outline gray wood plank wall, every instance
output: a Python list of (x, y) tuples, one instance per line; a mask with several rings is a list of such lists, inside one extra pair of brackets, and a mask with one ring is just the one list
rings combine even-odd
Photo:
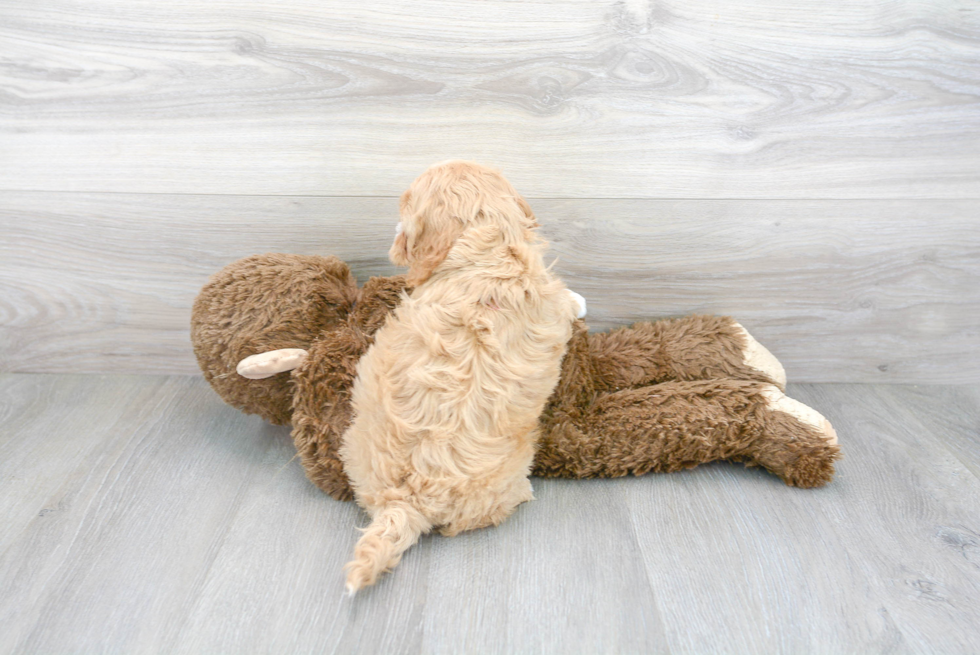
[[(963, 382), (980, 377), (980, 237), (970, 201), (775, 201), (535, 200), (534, 205), (566, 282), (588, 298), (592, 329), (603, 329), (653, 317), (699, 312), (734, 314), (781, 359), (792, 380)], [(385, 259), (397, 210), (396, 198), (339, 198), (31, 193), (6, 193), (0, 199), (0, 316), (7, 348), (0, 351), (0, 371), (194, 373), (196, 368), (188, 341), (189, 312), (194, 295), (210, 274), (239, 256), (264, 251), (333, 254), (349, 262), (360, 277), (397, 272)]]
[(112, 0), (34, 2), (7, 0), (0, 6), (5, 54), (5, 159), (0, 169), (4, 189), (343, 195), (398, 195), (407, 180), (428, 164), (452, 156), (491, 161), (505, 169), (522, 192), (534, 197), (840, 197), (980, 197), (980, 78), (978, 74), (980, 8), (973, 0), (814, 2), (545, 0), (324, 2), (320, 0), (247, 0), (144, 2)]
[(397, 195), (427, 164), (450, 157), (471, 158), (500, 167), (536, 207), (569, 284), (589, 298), (593, 329), (690, 312), (733, 313), (784, 361), (791, 379), (802, 381), (980, 382), (980, 7), (976, 3), (867, 0), (825, 6), (811, 3), (580, 1), (344, 3), (309, 0), (190, 2), (0, 0), (0, 371), (193, 373), (186, 328), (191, 299), (210, 273), (240, 256), (267, 251), (335, 254), (349, 261), (359, 276), (395, 271), (384, 261)]

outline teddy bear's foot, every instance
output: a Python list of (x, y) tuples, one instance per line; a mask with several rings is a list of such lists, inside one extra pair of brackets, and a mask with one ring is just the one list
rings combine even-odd
[(764, 436), (755, 445), (752, 459), (780, 477), (790, 486), (809, 488), (822, 486), (831, 480), (834, 474), (834, 461), (840, 457), (837, 434), (830, 422), (814, 409), (798, 401), (788, 397), (774, 385), (768, 385), (761, 390), (768, 411), (757, 417), (763, 425)]
[(789, 414), (818, 432), (824, 437), (828, 445), (838, 445), (838, 438), (836, 432), (829, 421), (814, 409), (798, 401), (787, 396), (776, 386), (769, 386), (762, 391), (763, 395), (766, 399), (770, 409)]
[(758, 371), (768, 378), (780, 389), (785, 389), (786, 381), (785, 369), (776, 357), (756, 340), (752, 336), (741, 324), (735, 322), (734, 327), (742, 337), (746, 344), (742, 352), (743, 362), (745, 366)]

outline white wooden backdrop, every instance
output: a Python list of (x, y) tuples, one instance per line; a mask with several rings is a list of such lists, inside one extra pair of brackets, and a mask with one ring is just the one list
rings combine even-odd
[(569, 283), (588, 297), (595, 329), (690, 311), (733, 313), (784, 361), (791, 379), (801, 381), (980, 382), (980, 3), (861, 0), (841, 3), (668, 0), (664, 2), (559, 1), (405, 2), (55, 0), (44, 2), (0, 1), (0, 371), (193, 373), (187, 327), (191, 300), (210, 272), (239, 257), (265, 251), (335, 254), (350, 261), (358, 275), (394, 271), (383, 261), (398, 194), (427, 164), (450, 157), (471, 158), (500, 167), (537, 208)]

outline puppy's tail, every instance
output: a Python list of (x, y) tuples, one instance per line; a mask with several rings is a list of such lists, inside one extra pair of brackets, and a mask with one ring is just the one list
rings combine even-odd
[(351, 596), (360, 588), (374, 584), (381, 573), (395, 567), (399, 562), (403, 553), (415, 543), (423, 532), (428, 532), (431, 528), (431, 523), (410, 504), (400, 501), (393, 501), (380, 510), (374, 517), (355, 547), (354, 559), (345, 566), (347, 573), (346, 589)]

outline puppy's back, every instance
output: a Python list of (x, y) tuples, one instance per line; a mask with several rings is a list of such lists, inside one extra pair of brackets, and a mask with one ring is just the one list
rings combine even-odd
[(468, 488), (472, 480), (484, 480), (533, 457), (538, 419), (560, 373), (560, 364), (571, 330), (574, 308), (561, 283), (551, 279), (529, 294), (498, 294), (487, 302), (455, 302), (454, 281), (446, 279), (419, 289), (394, 312), (359, 365), (352, 401), (356, 417), (349, 436), (345, 438), (345, 466), (357, 492), (372, 505), (372, 490), (398, 486), (409, 468), (417, 480), (434, 479)]
[(438, 526), (447, 534), (497, 523), (532, 496), (528, 476), (533, 457), (539, 417), (560, 373), (560, 366), (577, 308), (563, 284), (549, 273), (543, 262), (544, 243), (533, 232), (537, 224), (528, 206), (498, 173), (465, 163), (452, 162), (427, 170), (402, 197), (403, 227), (390, 250), (393, 262), (410, 266), (408, 278), (415, 288), (378, 333), (374, 344), (359, 364), (352, 400), (355, 417), (340, 452), (357, 499), (374, 518), (348, 566), (348, 589), (373, 583), (380, 571), (393, 566), (420, 534)]

